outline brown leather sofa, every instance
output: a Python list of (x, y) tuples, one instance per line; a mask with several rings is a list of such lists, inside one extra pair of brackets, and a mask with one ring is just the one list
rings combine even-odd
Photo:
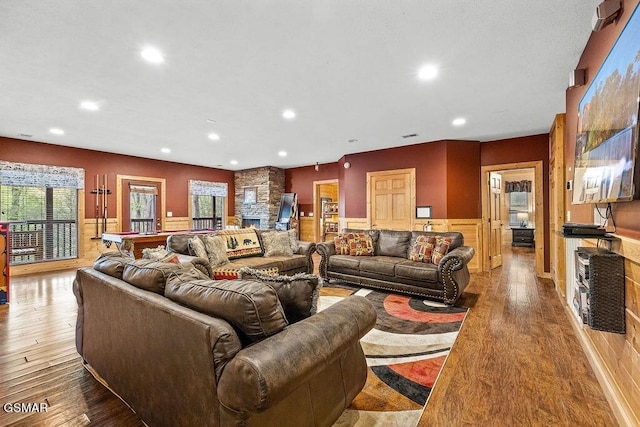
[[(175, 281), (175, 270), (184, 267), (145, 260), (125, 261), (120, 264), (107, 260), (99, 268), (79, 268), (73, 287), (78, 303), (76, 346), (88, 370), (123, 400), (150, 426), (331, 426), (363, 387), (366, 379), (366, 362), (359, 339), (375, 325), (376, 313), (372, 305), (362, 297), (350, 297), (262, 339), (249, 343), (229, 321), (186, 306), (197, 303), (225, 311), (236, 296), (235, 287), (258, 289), (249, 305), (263, 305), (273, 292), (264, 290), (256, 280), (213, 281), (209, 279), (192, 281), (184, 280)], [(203, 299), (203, 294), (217, 287), (231, 287), (234, 291)], [(163, 295), (170, 290), (179, 303)]]
[[(467, 265), (474, 255), (474, 248), (465, 246), (462, 234), (458, 232), (428, 232), (410, 231), (345, 229), (342, 233), (367, 233), (373, 238), (374, 256), (337, 255), (334, 241), (319, 243), (316, 248), (321, 257), (319, 269), (320, 275), (327, 280), (336, 279), (370, 288), (375, 288), (422, 296), (442, 301), (453, 306), (471, 280)], [(413, 261), (408, 259), (411, 248), (419, 235), (450, 237), (451, 241), (449, 251), (437, 265), (429, 263)]]
[[(264, 256), (264, 244), (262, 238), (262, 234), (266, 232), (275, 232), (255, 229), (255, 232), (262, 249), (261, 253), (245, 257), (230, 259), (228, 264), (223, 265), (218, 268), (218, 271), (237, 271), (243, 268), (267, 269), (272, 268), (277, 268), (279, 274), (291, 275), (299, 272), (312, 273), (314, 269), (314, 262), (312, 256), (316, 249), (316, 244), (313, 242), (296, 241), (297, 247), (293, 255), (282, 255), (267, 257)], [(182, 261), (187, 261), (192, 260), (188, 257), (193, 255), (189, 249), (188, 241), (193, 237), (203, 238), (206, 234), (180, 233), (168, 235), (166, 247), (168, 251), (178, 253)], [(212, 278), (217, 275), (214, 268), (208, 271), (209, 276)], [(209, 233), (212, 234), (224, 234), (225, 230)]]

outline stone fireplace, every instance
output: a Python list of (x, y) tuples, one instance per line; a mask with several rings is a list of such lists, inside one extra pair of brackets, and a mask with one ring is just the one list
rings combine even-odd
[[(236, 223), (243, 227), (252, 225), (260, 229), (274, 228), (279, 212), (281, 198), (285, 188), (285, 174), (283, 169), (268, 166), (258, 168), (236, 171), (234, 175)], [(245, 193), (252, 196), (245, 199)], [(255, 189), (255, 201), (252, 197)]]

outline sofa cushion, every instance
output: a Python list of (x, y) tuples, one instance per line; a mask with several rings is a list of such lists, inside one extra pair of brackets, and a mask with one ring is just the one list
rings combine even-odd
[(294, 251), (292, 249), (289, 233), (286, 231), (276, 231), (262, 234), (262, 239), (265, 257), (277, 256), (281, 255), (288, 256), (293, 255)]
[(255, 229), (249, 228), (243, 228), (245, 229), (231, 230), (219, 230), (216, 234), (223, 237), (226, 241), (227, 255), (229, 260), (246, 257), (260, 256), (264, 253)]
[(166, 248), (170, 251), (186, 255), (195, 255), (189, 251), (188, 240), (197, 235), (190, 233), (177, 233), (175, 234), (170, 234), (167, 238), (167, 244)]
[(206, 251), (206, 256), (209, 261), (211, 268), (215, 268), (222, 265), (226, 264), (230, 261), (227, 256), (227, 248), (226, 241), (223, 237), (216, 235), (212, 234), (208, 234), (202, 237)]
[(379, 232), (378, 245), (376, 251), (375, 250), (376, 255), (387, 256), (393, 256), (407, 259), (409, 248), (409, 244), (411, 237), (411, 231), (380, 230)]
[(359, 268), (360, 272), (372, 273), (391, 277), (395, 275), (395, 265), (399, 262), (401, 262), (405, 259), (394, 257), (376, 256), (371, 258), (364, 258), (360, 261)]
[(142, 249), (142, 259), (149, 259), (153, 260), (158, 261), (166, 257), (169, 253), (165, 248), (165, 246), (161, 245), (155, 248), (146, 248)]
[(268, 283), (276, 290), (280, 302), (284, 310), (286, 317), (290, 324), (295, 323), (316, 313), (317, 311), (317, 304), (322, 283), (318, 276), (303, 273), (299, 273), (291, 276), (284, 276), (276, 274), (270, 274), (263, 271), (248, 268), (244, 268), (239, 271), (239, 278), (248, 280), (253, 279)]
[[(204, 242), (201, 237), (195, 236), (188, 239), (188, 252), (190, 255), (206, 259), (208, 259), (206, 248)], [(201, 236), (204, 237), (206, 236)], [(226, 247), (225, 250), (226, 252)]]
[(436, 238), (432, 236), (420, 235), (416, 239), (411, 248), (409, 255), (409, 260), (430, 263), (432, 262), (432, 255), (433, 249), (436, 243)]
[(451, 238), (447, 237), (437, 237), (436, 242), (433, 249), (432, 256), (432, 262), (437, 265), (440, 261), (447, 253), (449, 249), (451, 242)]
[[(131, 261), (124, 265), (122, 279), (132, 285), (139, 288), (160, 294), (163, 294), (167, 278), (171, 273), (184, 268), (182, 264), (167, 263), (158, 261), (143, 259), (139, 259)], [(190, 268), (193, 265), (189, 264)]]
[(114, 251), (112, 252), (104, 253), (99, 256), (93, 264), (93, 268), (98, 271), (119, 279), (122, 279), (125, 264), (133, 260), (134, 258), (126, 257), (118, 251)]
[(328, 264), (329, 263), (328, 267), (330, 271), (348, 273), (359, 272), (359, 266), (362, 259), (367, 259), (363, 257), (354, 257), (347, 255), (334, 255), (329, 258)]
[(252, 280), (199, 280), (184, 282), (177, 276), (172, 276), (168, 282), (164, 293), (167, 298), (193, 309), (225, 320), (231, 324), (247, 338), (253, 342), (278, 333), (287, 326), (287, 321), (276, 292), (271, 286), (266, 283)]
[(433, 283), (437, 283), (439, 276), (437, 266), (433, 264), (406, 260), (400, 263), (395, 266), (395, 274), (398, 279), (409, 279), (413, 280)]

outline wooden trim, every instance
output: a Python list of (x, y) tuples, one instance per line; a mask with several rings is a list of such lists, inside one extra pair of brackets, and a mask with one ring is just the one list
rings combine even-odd
[(117, 231), (122, 232), (123, 204), (122, 205), (123, 188), (123, 180), (136, 180), (154, 182), (159, 183), (161, 187), (161, 211), (160, 215), (161, 221), (161, 230), (165, 230), (166, 212), (166, 178), (161, 178), (147, 177), (128, 175), (122, 175), (118, 174), (116, 177), (116, 204), (117, 226)]
[(490, 172), (495, 172), (516, 169), (533, 168), (535, 180), (535, 220), (534, 218), (535, 229), (536, 276), (541, 277), (545, 274), (544, 267), (544, 253), (545, 249), (544, 232), (544, 222), (543, 207), (544, 203), (543, 184), (543, 161), (532, 161), (530, 162), (525, 162), (485, 166), (481, 167), (482, 220), (483, 227), (482, 236), (482, 260), (481, 264), (483, 271), (489, 271), (489, 245), (484, 243), (488, 242), (489, 234), (488, 228), (489, 222), (488, 183), (488, 176)]
[(326, 180), (321, 180), (313, 181), (313, 205), (314, 219), (313, 224), (315, 240), (316, 242), (320, 242), (322, 238), (322, 230), (320, 230), (320, 220), (322, 216), (321, 208), (320, 204), (321, 204), (320, 198), (318, 196), (318, 187), (321, 185), (334, 184), (338, 186), (338, 195), (339, 193), (339, 179), (328, 179)]

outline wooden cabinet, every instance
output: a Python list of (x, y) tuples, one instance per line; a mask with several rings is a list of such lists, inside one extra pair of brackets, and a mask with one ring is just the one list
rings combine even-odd
[(534, 228), (514, 227), (512, 230), (512, 246), (524, 246), (533, 247), (535, 246), (534, 239)]
[(327, 237), (339, 233), (338, 210), (339, 206), (337, 202), (325, 202), (322, 206), (322, 241), (326, 241)]

